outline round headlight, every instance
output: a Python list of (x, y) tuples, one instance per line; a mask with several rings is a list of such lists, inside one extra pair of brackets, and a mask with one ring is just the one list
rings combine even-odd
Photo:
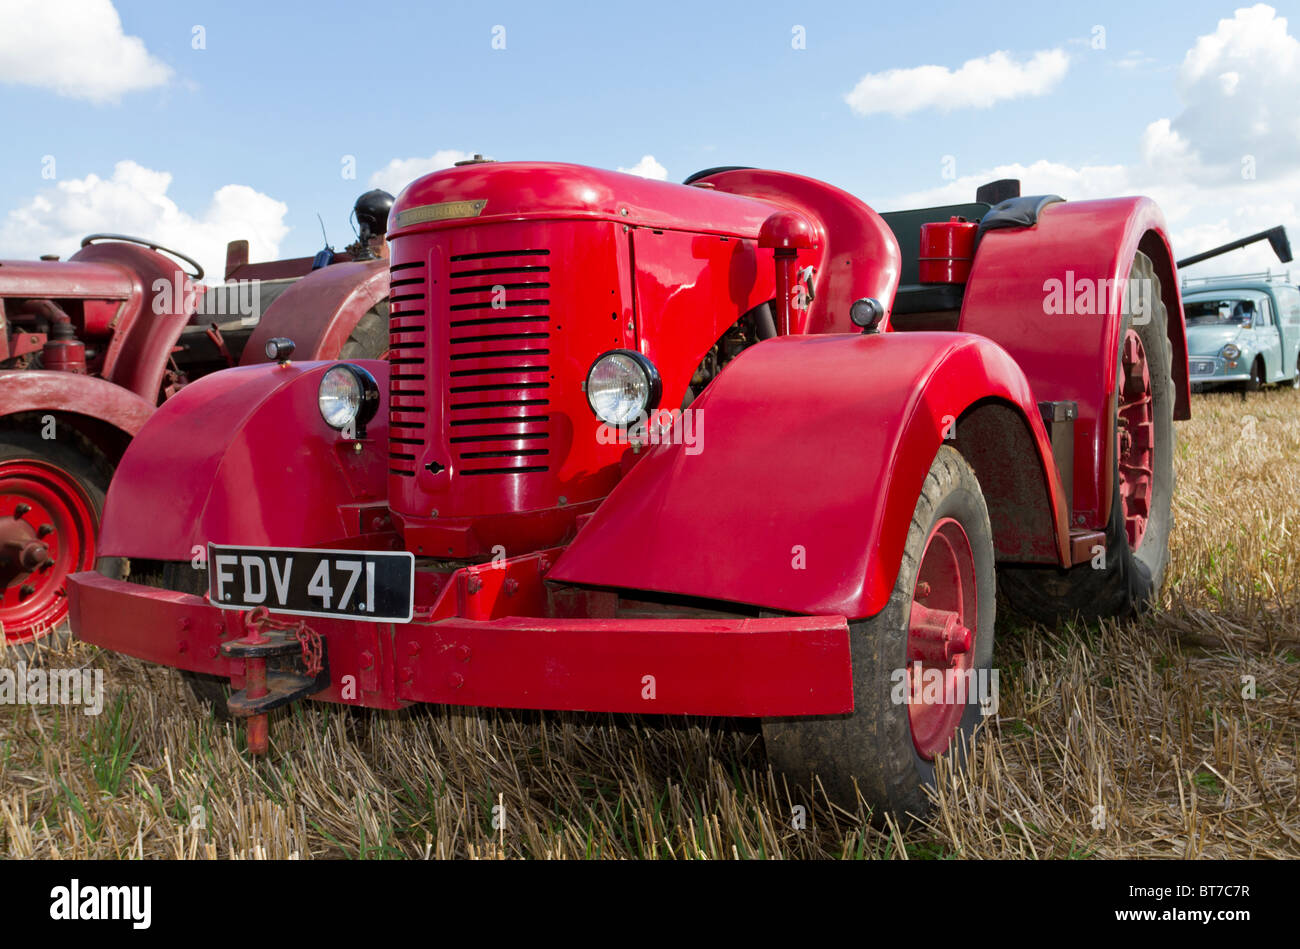
[(1222, 348), (1221, 353), (1225, 358), (1234, 359), (1238, 357), (1241, 351), (1236, 345), (1229, 343)]
[(321, 378), (318, 393), (318, 403), (322, 418), (332, 428), (342, 430), (353, 424), (356, 430), (356, 438), (364, 437), (364, 427), (375, 415), (379, 402), (379, 389), (374, 377), (363, 368), (349, 364), (338, 364), (327, 370)]
[(604, 353), (594, 361), (587, 375), (586, 394), (593, 413), (603, 422), (613, 425), (628, 425), (657, 406), (662, 393), (662, 384), (656, 368), (645, 356), (633, 350), (621, 349)]

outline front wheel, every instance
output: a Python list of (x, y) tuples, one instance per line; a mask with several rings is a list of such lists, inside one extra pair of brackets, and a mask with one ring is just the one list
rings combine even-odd
[[(0, 432), (0, 626), (7, 646), (30, 655), (36, 641), (55, 633), (62, 634), (68, 611), (67, 578), (74, 573), (95, 568), (99, 521), (110, 476), (106, 462), (60, 440), (46, 439), (27, 431)], [(120, 560), (106, 559), (102, 565), (109, 576), (121, 577), (124, 566)]]
[(1263, 388), (1265, 381), (1264, 367), (1262, 358), (1258, 357), (1252, 362), (1249, 379), (1244, 384), (1245, 391), (1251, 393), (1258, 392)]
[(762, 725), (768, 757), (775, 768), (805, 786), (817, 778), (832, 799), (851, 806), (857, 789), (873, 811), (923, 816), (930, 805), (924, 789), (935, 785), (935, 757), (950, 751), (961, 761), (984, 710), (996, 709), (991, 676), (995, 612), (994, 550), (987, 508), (975, 474), (958, 452), (945, 445), (937, 454), (916, 505), (893, 593), (879, 615), (849, 624), (855, 707), (852, 715), (768, 720)]

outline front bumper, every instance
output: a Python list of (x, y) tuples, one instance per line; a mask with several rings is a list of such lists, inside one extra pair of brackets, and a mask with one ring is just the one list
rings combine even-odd
[[(1193, 384), (1206, 384), (1244, 382), (1250, 379), (1249, 368), (1240, 368), (1243, 364), (1241, 356), (1237, 358), (1238, 368), (1229, 369), (1226, 360), (1220, 356), (1193, 356), (1189, 357), (1189, 382)], [(1250, 365), (1246, 361), (1245, 366)]]
[[(490, 707), (630, 713), (776, 717), (849, 713), (853, 707), (848, 625), (844, 616), (703, 619), (566, 617), (499, 615), (499, 608), (473, 601), (476, 595), (488, 596), (518, 574), (485, 567), (457, 571), (433, 604), (417, 607), (415, 622), (383, 624), (328, 618), (305, 618), (326, 645), (330, 684), (312, 699), (379, 708), (399, 708), (414, 702)], [(221, 643), (244, 637), (244, 613), (214, 608), (204, 598), (115, 580), (88, 571), (69, 578), (72, 629), (84, 641), (151, 662), (231, 679), (234, 688), (244, 688), (243, 660), (223, 657)], [(522, 595), (515, 602), (542, 602), (544, 598)], [(531, 573), (540, 589), (542, 580), (534, 563)], [(504, 596), (522, 594), (517, 585)]]

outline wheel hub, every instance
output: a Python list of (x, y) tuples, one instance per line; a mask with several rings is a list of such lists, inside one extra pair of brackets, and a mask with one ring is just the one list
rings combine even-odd
[(1149, 366), (1144, 348), (1138, 333), (1130, 328), (1126, 334), (1121, 354), (1121, 362), (1117, 384), (1117, 411), (1116, 444), (1119, 478), (1119, 487), (1128, 544), (1134, 551), (1140, 546), (1149, 520), (1153, 490), (1154, 450), (1154, 426), (1153, 401)]
[(94, 567), (96, 514), (92, 503), (74, 477), (56, 465), (38, 459), (21, 459), (0, 463), (0, 619), (6, 641), (11, 644), (29, 642), (58, 625), (67, 614), (66, 581), (69, 574)]
[[(953, 518), (943, 518), (933, 526), (920, 562), (910, 611), (907, 650), (908, 704), (909, 723), (914, 747), (919, 755), (929, 761), (946, 749), (959, 728), (970, 698), (966, 693), (969, 671), (973, 666), (977, 615), (976, 581), (973, 552), (964, 528)], [(941, 695), (933, 696), (936, 684), (941, 685)]]

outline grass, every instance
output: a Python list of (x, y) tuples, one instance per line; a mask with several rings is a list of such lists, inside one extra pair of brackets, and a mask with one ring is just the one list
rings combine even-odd
[(107, 693), (103, 715), (88, 718), (75, 708), (0, 706), (0, 853), (20, 857), (653, 858), (676, 859), (795, 858), (902, 858), (1300, 857), (1300, 674), (1300, 393), (1278, 390), (1242, 400), (1228, 393), (1194, 396), (1194, 420), (1178, 425), (1176, 516), (1168, 581), (1159, 608), (1137, 621), (1047, 630), (1000, 618), (995, 662), (1001, 671), (1000, 715), (979, 734), (965, 777), (942, 769), (935, 813), (925, 824), (872, 823), (864, 809), (835, 809), (816, 789), (792, 788), (768, 770), (758, 729), (745, 722), (499, 712), (423, 707), (392, 714), (309, 704), (273, 717), (271, 754), (255, 763), (242, 754), (239, 734), (204, 717), (174, 673), (76, 644), (43, 657), (50, 666), (104, 668)]

